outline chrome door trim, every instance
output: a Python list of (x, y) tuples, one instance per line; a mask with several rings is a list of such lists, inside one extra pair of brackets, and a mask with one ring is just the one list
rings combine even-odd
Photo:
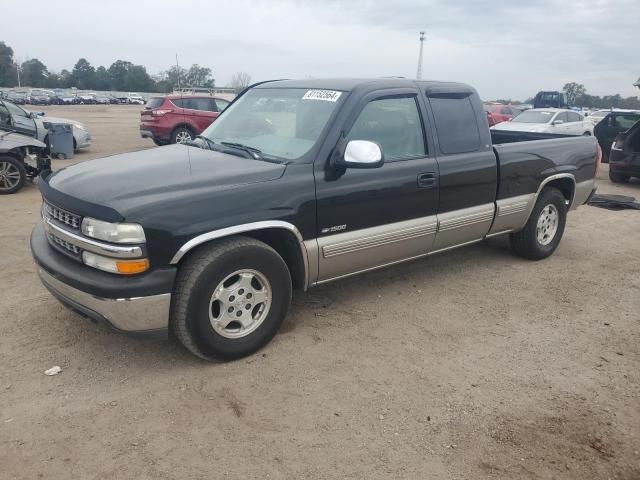
[(438, 219), (438, 228), (434, 244), (434, 250), (439, 251), (451, 247), (482, 239), (489, 231), (495, 215), (495, 202), (439, 214), (437, 215)]
[(186, 242), (175, 254), (169, 264), (177, 264), (184, 256), (184, 255), (197, 246), (212, 240), (248, 232), (275, 228), (284, 229), (294, 234), (297, 240), (303, 258), (305, 273), (304, 289), (307, 290), (309, 283), (309, 263), (307, 250), (305, 243), (301, 234), (295, 225), (284, 221), (274, 220), (262, 221), (233, 226), (212, 231), (199, 235)]
[(487, 237), (495, 236), (517, 230), (523, 228), (529, 217), (529, 213), (536, 201), (536, 194), (531, 193), (507, 198), (496, 201), (496, 215), (491, 229), (487, 235)]
[(431, 215), (357, 230), (319, 237), (317, 241), (318, 255), (318, 271), (316, 280), (324, 281), (329, 278), (339, 277), (372, 268), (377, 268), (376, 262), (385, 265), (427, 253), (431, 248), (437, 229), (437, 215)]

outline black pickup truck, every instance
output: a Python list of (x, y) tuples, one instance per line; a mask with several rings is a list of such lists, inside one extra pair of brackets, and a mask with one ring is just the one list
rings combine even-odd
[(301, 289), (508, 233), (516, 255), (539, 260), (553, 254), (563, 234), (567, 212), (585, 203), (595, 189), (594, 177), (600, 161), (594, 137), (564, 137), (489, 130), (481, 101), (474, 88), (461, 84), (394, 79), (267, 81), (245, 90), (202, 135), (189, 145), (174, 145), (85, 162), (54, 173), (39, 183), (43, 198), (42, 221), (32, 232), (31, 247), (42, 282), (62, 303), (84, 315), (122, 331), (169, 331), (196, 355), (208, 359), (233, 359), (253, 353), (273, 338), (289, 309), (293, 289)]

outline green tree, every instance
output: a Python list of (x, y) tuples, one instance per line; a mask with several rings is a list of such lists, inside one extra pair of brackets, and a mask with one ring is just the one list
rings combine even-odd
[(97, 90), (109, 90), (111, 87), (111, 77), (108, 72), (104, 66), (99, 66), (96, 70), (92, 89), (93, 88)]
[(173, 66), (166, 71), (160, 74), (162, 84), (166, 86), (165, 91), (169, 92), (176, 88), (181, 87), (186, 87), (186, 77), (187, 71), (182, 67), (177, 66)]
[(193, 64), (189, 69), (186, 74), (186, 80), (187, 86), (192, 87), (201, 87), (210, 88), (214, 86), (214, 80), (212, 77), (212, 73), (211, 68), (201, 67), (197, 64)]
[(80, 58), (72, 70), (70, 77), (70, 82), (71, 86), (75, 86), (79, 89), (83, 90), (94, 89), (95, 73), (95, 69), (85, 58)]
[(13, 50), (3, 42), (0, 41), (0, 86), (7, 87), (11, 87), (17, 85), (17, 75), (16, 66), (13, 60)]
[(570, 105), (577, 105), (577, 101), (586, 94), (586, 89), (583, 84), (579, 84), (575, 82), (571, 82), (563, 85), (563, 91), (566, 98), (566, 102)]
[(125, 77), (125, 90), (130, 91), (139, 91), (148, 92), (154, 90), (154, 83), (144, 67), (140, 65), (132, 65), (129, 69)]
[(131, 62), (122, 60), (117, 60), (109, 67), (108, 71), (110, 78), (110, 89), (120, 91), (126, 90), (126, 77), (129, 70), (133, 65)]
[(35, 87), (43, 87), (47, 86), (49, 73), (47, 67), (39, 60), (34, 58), (23, 62), (21, 66), (21, 83), (26, 86)]

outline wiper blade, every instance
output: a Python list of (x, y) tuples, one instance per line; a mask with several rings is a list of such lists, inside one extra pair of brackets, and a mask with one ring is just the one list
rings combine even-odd
[(242, 150), (248, 153), (255, 159), (259, 160), (263, 159), (262, 155), (262, 151), (254, 147), (247, 146), (240, 143), (232, 142), (219, 142), (223, 145), (228, 146)]
[(212, 140), (210, 139), (209, 138), (202, 135), (198, 135), (194, 138), (196, 139), (200, 139), (204, 140), (207, 145), (208, 149), (210, 150), (214, 149), (212, 147), (217, 144)]

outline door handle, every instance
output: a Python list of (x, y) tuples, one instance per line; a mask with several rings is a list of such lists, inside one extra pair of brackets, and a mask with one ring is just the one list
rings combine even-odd
[(423, 188), (430, 188), (435, 186), (436, 184), (436, 177), (434, 173), (423, 173), (419, 175), (418, 175), (417, 179), (418, 187)]

